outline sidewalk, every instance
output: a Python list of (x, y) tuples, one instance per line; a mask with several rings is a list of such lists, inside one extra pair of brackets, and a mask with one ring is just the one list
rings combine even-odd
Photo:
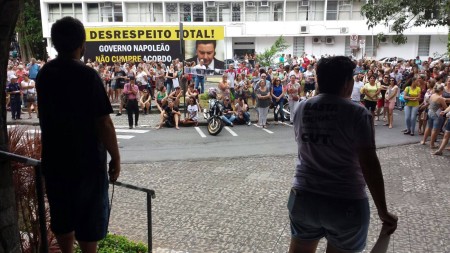
[[(287, 156), (241, 157), (233, 159), (220, 159), (197, 161), (166, 161), (147, 164), (128, 164), (123, 166), (120, 181), (156, 190), (156, 198), (153, 202), (153, 239), (154, 251), (159, 253), (180, 252), (200, 253), (225, 252), (285, 253), (288, 249), (290, 238), (289, 220), (286, 205), (294, 171), (294, 155)], [(450, 185), (450, 155), (448, 151), (441, 157), (431, 155), (428, 147), (415, 144), (385, 148), (377, 150), (383, 170), (388, 206), (389, 210), (399, 217), (398, 229), (392, 237), (388, 253), (439, 253), (450, 252)], [(110, 226), (111, 232), (127, 236), (133, 240), (146, 242), (146, 228), (145, 195), (126, 190), (116, 187)], [(365, 252), (369, 252), (377, 238), (381, 227), (373, 201), (370, 200), (371, 218), (367, 246)], [(321, 240), (317, 252), (325, 252), (326, 240)]]

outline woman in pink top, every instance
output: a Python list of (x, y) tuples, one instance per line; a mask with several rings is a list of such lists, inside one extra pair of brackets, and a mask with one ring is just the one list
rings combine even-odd
[(135, 83), (135, 78), (134, 76), (130, 76), (130, 83), (125, 84), (123, 92), (123, 94), (127, 97), (128, 101), (126, 105), (126, 108), (128, 116), (129, 128), (132, 129), (133, 127), (133, 114), (134, 112), (135, 116), (134, 124), (136, 128), (138, 125), (139, 114), (138, 99), (137, 99), (139, 92), (138, 86)]

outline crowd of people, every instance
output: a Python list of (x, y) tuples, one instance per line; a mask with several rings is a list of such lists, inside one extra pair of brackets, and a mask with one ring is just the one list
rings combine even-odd
[[(372, 113), (374, 126), (382, 125), (392, 129), (394, 125), (405, 124), (403, 134), (413, 136), (417, 134), (424, 136), (421, 144), (425, 144), (430, 136), (430, 147), (437, 150), (434, 154), (441, 154), (450, 135), (445, 132), (441, 147), (436, 146), (436, 138), (448, 128), (446, 115), (449, 111), (450, 90), (449, 66), (443, 61), (434, 61), (430, 58), (424, 62), (418, 57), (414, 59), (385, 63), (370, 59), (354, 60), (356, 67), (354, 71), (354, 87), (350, 99), (366, 107)], [(179, 124), (197, 125), (201, 108), (199, 95), (206, 92), (204, 86), (207, 75), (206, 68), (202, 61), (183, 62), (176, 59), (166, 66), (162, 61), (116, 63), (109, 65), (88, 60), (86, 64), (98, 71), (111, 103), (119, 103), (119, 111), (116, 115), (121, 116), (126, 107), (130, 129), (139, 125), (139, 113), (147, 114), (155, 107), (160, 115), (160, 121), (157, 127), (174, 127), (179, 130)], [(315, 71), (317, 58), (306, 54), (300, 57), (282, 54), (279, 58), (277, 67), (260, 66), (253, 55), (245, 55), (236, 68), (234, 63), (227, 66), (216, 88), (217, 97), (226, 107), (222, 118), (225, 124), (232, 126), (236, 124), (251, 124), (249, 109), (256, 108), (259, 127), (266, 128), (268, 124), (280, 124), (289, 118), (284, 115), (285, 111), (280, 108), (287, 103), (291, 112), (299, 102), (317, 94), (316, 76)], [(33, 112), (37, 112), (36, 93), (34, 81), (44, 62), (31, 59), (29, 63), (11, 60), (8, 67), (7, 78), (7, 104), (11, 111), (13, 121), (21, 118), (22, 103), (26, 109), (30, 119)], [(405, 123), (396, 123), (393, 109), (404, 111)], [(187, 116), (182, 120), (180, 110), (180, 104), (182, 96), (186, 97)], [(267, 122), (267, 114), (273, 108), (274, 122)], [(181, 86), (183, 81), (187, 86)]]

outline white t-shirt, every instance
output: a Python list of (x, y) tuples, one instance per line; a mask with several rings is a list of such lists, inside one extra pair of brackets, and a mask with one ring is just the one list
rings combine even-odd
[(293, 117), (295, 137), (298, 147), (298, 158), (296, 162), (296, 168), (293, 185), (294, 188), (333, 197), (351, 199), (363, 199), (368, 197), (365, 191), (365, 181), (362, 172), (357, 151), (363, 148), (375, 149), (375, 139), (371, 113), (362, 106), (344, 98), (328, 94), (321, 94), (297, 104)]
[(351, 100), (354, 101), (360, 101), (361, 99), (361, 93), (360, 91), (364, 84), (362, 81), (356, 81), (358, 82), (354, 82), (353, 90), (351, 96)]
[[(27, 86), (33, 85), (34, 87), (35, 83), (32, 79), (28, 79), (30, 80), (27, 83), (25, 80), (21, 82), (21, 87), (24, 88), (29, 87)], [(36, 89), (34, 88), (30, 89), (28, 89), (24, 90), (25, 95), (26, 94), (28, 93), (32, 94), (36, 93)]]
[(199, 120), (198, 119), (198, 108), (196, 104), (194, 105), (188, 105), (187, 110), (189, 114), (189, 118), (195, 121)]
[(136, 82), (141, 82), (142, 85), (146, 85), (147, 83), (147, 74), (143, 71), (139, 73), (136, 76)]

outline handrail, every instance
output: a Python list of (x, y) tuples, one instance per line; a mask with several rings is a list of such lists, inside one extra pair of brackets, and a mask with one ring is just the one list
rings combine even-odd
[[(36, 188), (38, 203), (38, 212), (40, 232), (40, 253), (48, 253), (47, 229), (45, 208), (44, 191), (42, 179), (41, 162), (42, 161), (31, 158), (0, 150), (0, 157), (5, 158), (10, 161), (15, 161), (27, 165), (35, 167), (35, 172)], [(120, 182), (115, 182), (112, 184), (129, 189), (138, 191), (145, 192), (147, 196), (147, 209), (148, 247), (149, 253), (153, 252), (152, 251), (152, 224), (151, 203), (151, 199), (154, 199), (156, 196), (154, 190), (144, 188)]]
[(4, 151), (0, 150), (0, 157), (6, 158), (7, 160), (22, 163), (26, 165), (33, 166), (35, 170), (36, 190), (38, 205), (38, 214), (40, 234), (40, 248), (39, 253), (48, 253), (48, 246), (47, 231), (46, 216), (44, 195), (41, 165), (41, 161), (31, 158)]
[(152, 251), (152, 222), (151, 203), (151, 199), (156, 197), (155, 192), (154, 190), (144, 188), (116, 181), (117, 182), (111, 183), (111, 184), (123, 187), (129, 189), (138, 191), (145, 192), (147, 196), (147, 226), (148, 252), (151, 253)]

